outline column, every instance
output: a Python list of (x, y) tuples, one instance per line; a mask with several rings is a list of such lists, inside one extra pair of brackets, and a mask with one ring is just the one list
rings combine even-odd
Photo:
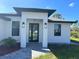
[(26, 19), (22, 16), (21, 22), (20, 25), (20, 38), (21, 36), (20, 44), (21, 49), (22, 48), (26, 48)]
[(43, 44), (42, 42), (43, 47), (47, 48), (48, 44), (48, 20), (47, 19), (43, 19)]

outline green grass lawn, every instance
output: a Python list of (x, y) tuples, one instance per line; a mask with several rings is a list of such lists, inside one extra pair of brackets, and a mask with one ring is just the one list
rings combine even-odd
[(70, 37), (72, 38), (69, 39), (77, 42), (79, 42), (79, 38)]
[(79, 46), (77, 45), (69, 45), (63, 44), (65, 45), (57, 44), (51, 44), (53, 45), (49, 45), (49, 50), (50, 48), (51, 52), (46, 54), (47, 55), (43, 55), (37, 58), (34, 59), (79, 59)]

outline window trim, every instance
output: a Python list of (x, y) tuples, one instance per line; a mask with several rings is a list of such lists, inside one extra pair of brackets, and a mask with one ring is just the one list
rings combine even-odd
[[(54, 36), (61, 36), (61, 31), (61, 24), (55, 23), (54, 26), (54, 31)], [(59, 31), (60, 34), (58, 35), (55, 34), (56, 33), (55, 30), (55, 25), (56, 25), (60, 26), (59, 29), (60, 27), (60, 33)]]
[[(12, 25), (11, 23), (12, 26), (11, 31), (11, 35), (14, 36), (20, 36), (20, 21), (12, 21)], [(19, 28), (18, 26), (19, 34), (17, 35), (13, 35), (12, 31), (13, 33), (13, 22), (19, 22)]]

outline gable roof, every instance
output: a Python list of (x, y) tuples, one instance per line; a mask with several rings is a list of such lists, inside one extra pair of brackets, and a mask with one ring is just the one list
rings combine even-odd
[(48, 17), (49, 16), (57, 10), (51, 9), (47, 9), (35, 8), (24, 8), (14, 7), (14, 8), (17, 13), (17, 14), (21, 14), (22, 11), (26, 12), (24, 11), (31, 12), (44, 12), (42, 13), (47, 12), (48, 13)]

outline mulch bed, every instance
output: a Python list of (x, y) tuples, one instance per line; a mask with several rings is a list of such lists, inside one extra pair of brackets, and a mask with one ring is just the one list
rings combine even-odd
[(20, 44), (18, 42), (15, 46), (9, 47), (4, 46), (0, 46), (0, 56), (2, 56), (12, 52), (16, 51), (20, 49)]

